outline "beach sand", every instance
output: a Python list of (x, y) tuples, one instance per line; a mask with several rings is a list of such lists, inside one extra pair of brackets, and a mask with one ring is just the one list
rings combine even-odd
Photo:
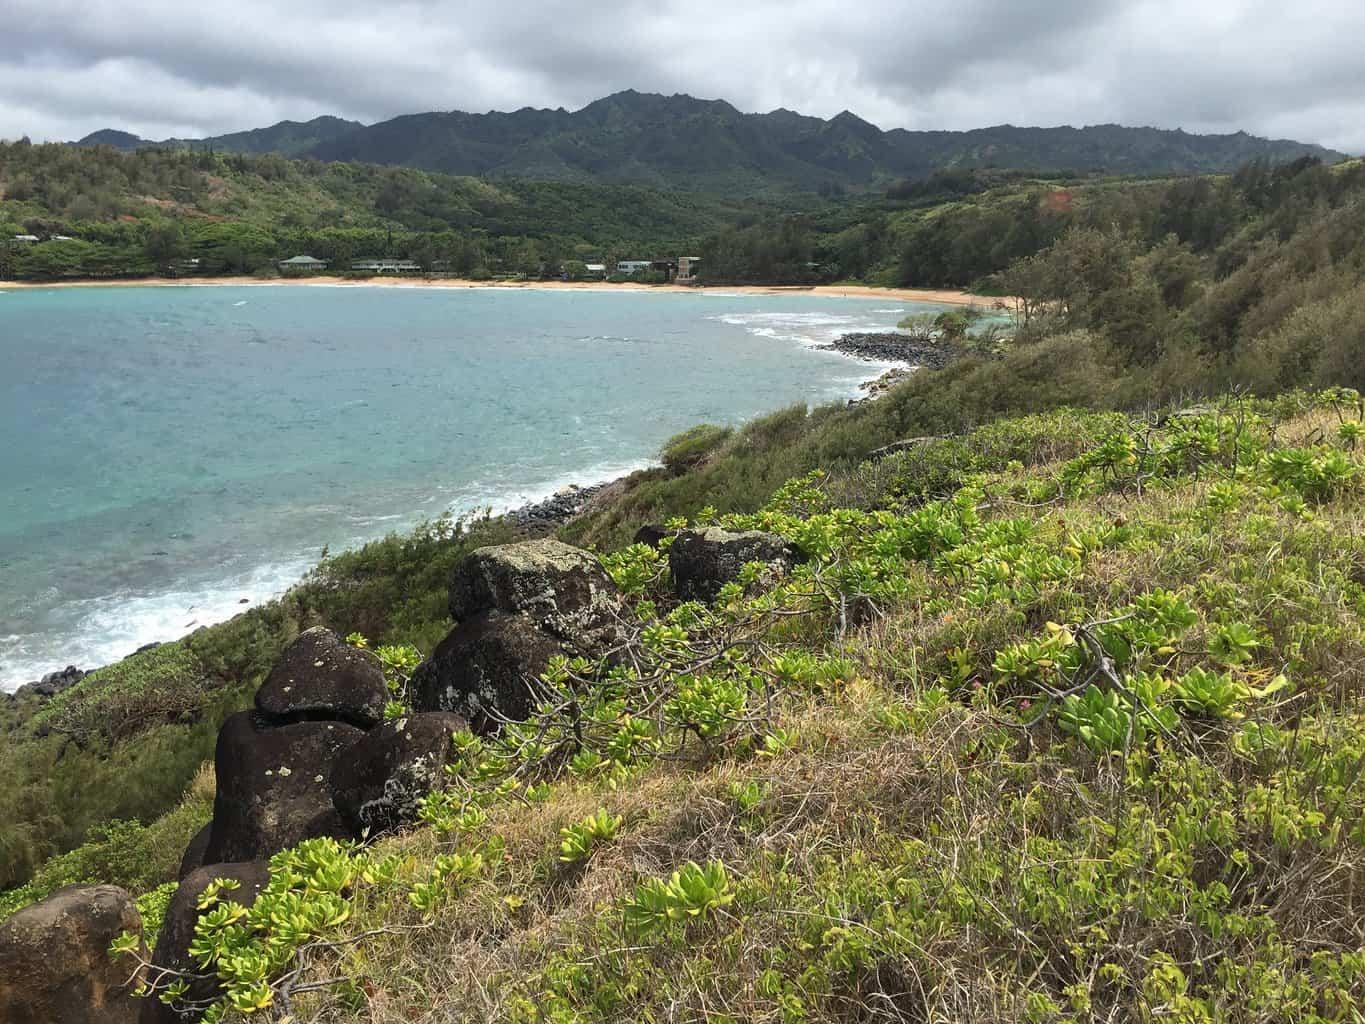
[(777, 286), (715, 286), (657, 285), (622, 283), (547, 281), (477, 281), (451, 278), (391, 277), (360, 279), (329, 276), (302, 278), (260, 279), (246, 277), (211, 277), (182, 279), (90, 280), (40, 283), (0, 281), (0, 291), (80, 287), (149, 287), (272, 286), (416, 287), (420, 288), (624, 291), (730, 294), (795, 295), (806, 294), (819, 296), (886, 299), (901, 301), (1008, 308), (1010, 300), (1002, 297), (982, 296), (954, 290), (887, 288), (858, 285)]

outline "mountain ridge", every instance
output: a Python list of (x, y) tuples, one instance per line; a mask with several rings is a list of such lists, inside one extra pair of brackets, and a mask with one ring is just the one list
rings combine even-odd
[(745, 113), (726, 101), (623, 90), (574, 110), (526, 107), (510, 112), (437, 111), (406, 114), (368, 125), (330, 116), (200, 139), (145, 140), (117, 129), (98, 130), (75, 144), (110, 144), (123, 150), (147, 146), (194, 148), (406, 166), (454, 174), (635, 185), (737, 194), (771, 191), (872, 191), (900, 180), (924, 178), (938, 170), (986, 167), (1017, 170), (1123, 173), (1200, 173), (1228, 171), (1256, 158), (1279, 164), (1307, 156), (1332, 162), (1346, 155), (1315, 144), (1236, 133), (1206, 136), (1175, 129), (1113, 124), (1041, 127), (1004, 124), (969, 130), (884, 130), (846, 109), (828, 120), (781, 108), (765, 113)]

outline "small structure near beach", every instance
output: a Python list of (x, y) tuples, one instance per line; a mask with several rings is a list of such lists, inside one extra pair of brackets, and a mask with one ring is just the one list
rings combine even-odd
[(422, 268), (416, 261), (409, 259), (371, 259), (354, 261), (351, 266), (352, 271), (378, 273), (420, 273)]
[(304, 272), (316, 272), (326, 269), (328, 265), (327, 261), (317, 259), (308, 254), (294, 256), (288, 259), (279, 261), (278, 265), (281, 271)]

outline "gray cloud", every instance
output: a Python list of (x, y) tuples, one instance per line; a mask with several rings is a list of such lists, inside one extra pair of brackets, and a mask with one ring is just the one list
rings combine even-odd
[(721, 97), (748, 111), (786, 107), (826, 117), (846, 108), (885, 128), (968, 128), (991, 124), (1152, 124), (1198, 131), (1249, 131), (1365, 152), (1365, 69), (1358, 52), (1365, 33), (1365, 6), (1351, 0), (1301, 0), (1292, 6), (1258, 0), (865, 0), (858, 4), (821, 0), (695, 0), (677, 4), (624, 0), (615, 3), (407, 0), (382, 6), (357, 0), (239, 0), (229, 5), (198, 5), (168, 0), (0, 0), (0, 136), (69, 140), (101, 127), (120, 127), (148, 137), (216, 134), (329, 112), (366, 121), (432, 109), (513, 109), (524, 105), (574, 107), (621, 88)]

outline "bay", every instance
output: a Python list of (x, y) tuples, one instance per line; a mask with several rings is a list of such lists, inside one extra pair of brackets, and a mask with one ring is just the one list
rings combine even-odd
[(324, 547), (337, 551), (443, 513), (517, 507), (570, 483), (589, 484), (649, 463), (669, 436), (700, 421), (734, 424), (795, 401), (814, 403), (845, 397), (881, 368), (816, 348), (847, 331), (887, 329), (905, 315), (941, 307), (889, 300), (822, 296), (567, 290), (243, 285), (0, 290), (0, 688), (9, 689), (71, 663), (88, 669), (124, 656), (146, 642), (170, 640), (280, 593), (316, 562)]

